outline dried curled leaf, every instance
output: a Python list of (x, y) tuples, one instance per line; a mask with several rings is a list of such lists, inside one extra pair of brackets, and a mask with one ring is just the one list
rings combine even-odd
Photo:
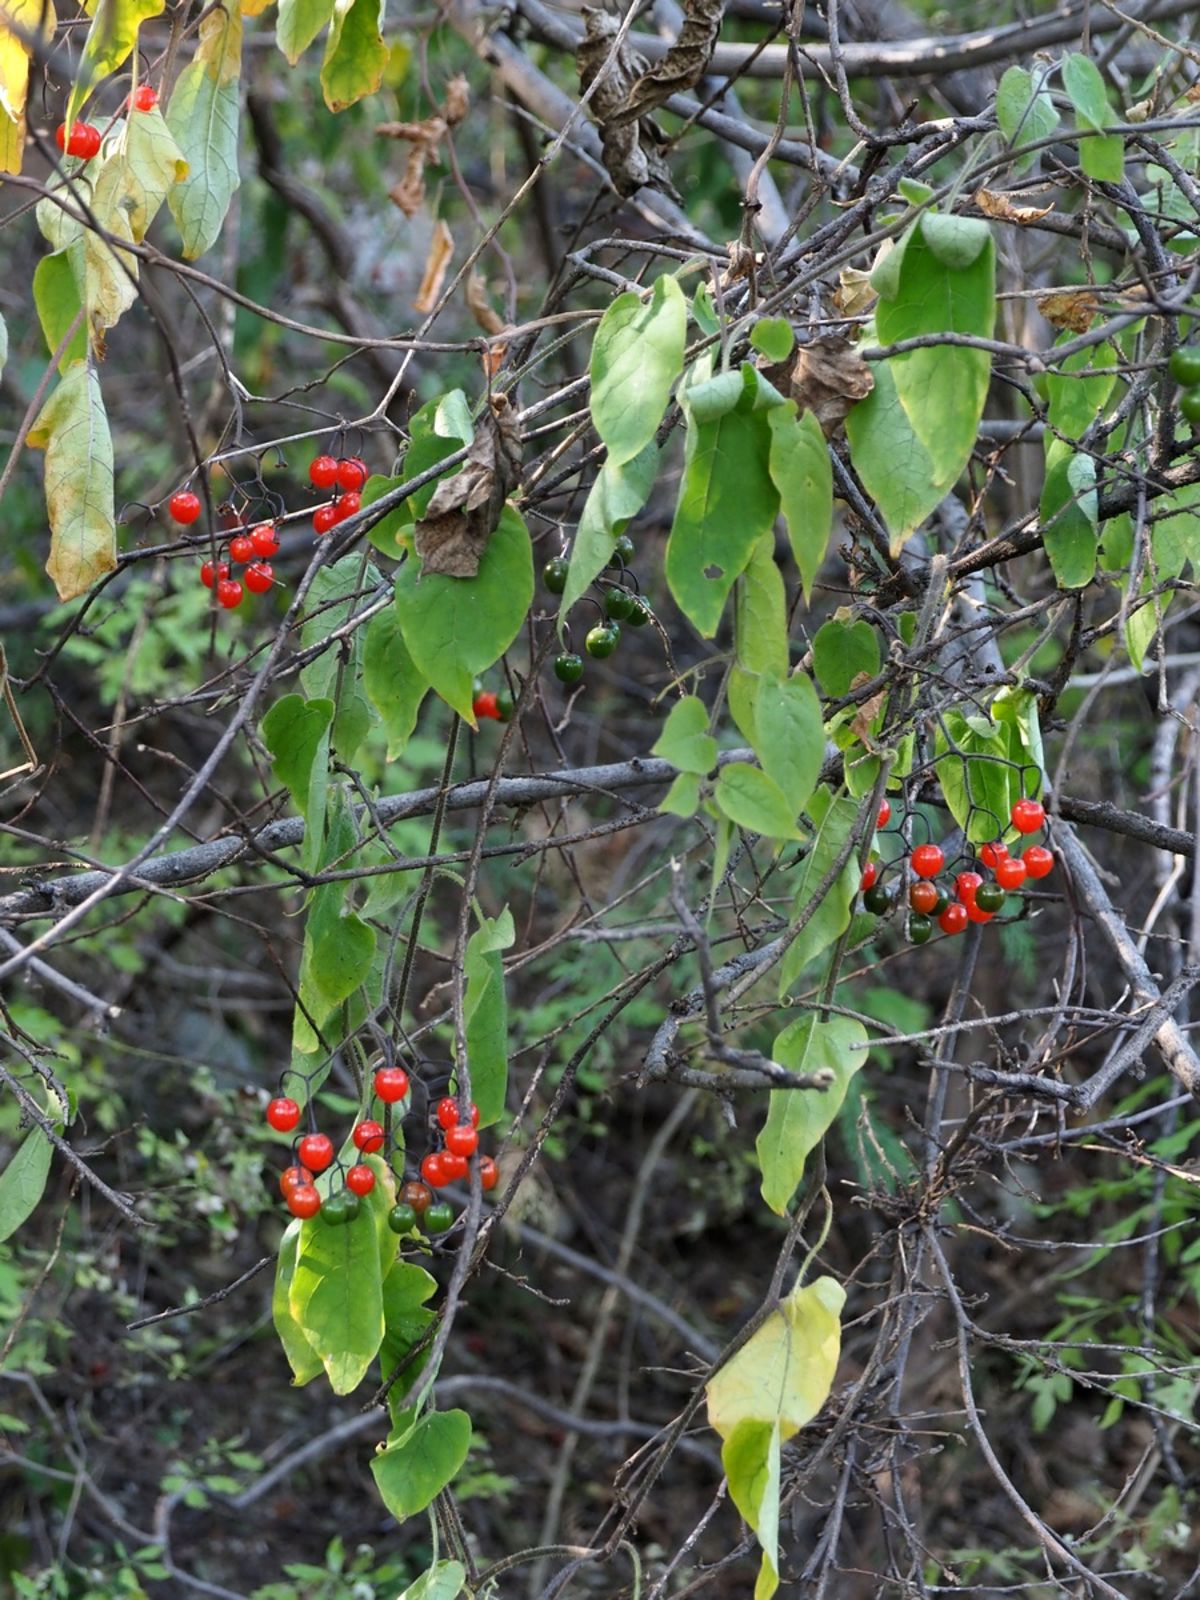
[(434, 228), (418, 293), (413, 303), (414, 310), (425, 315), (433, 311), (438, 301), (448, 266), (453, 254), (454, 244), (450, 231), (444, 220), (439, 219)]
[(1053, 204), (1043, 207), (1028, 207), (1015, 204), (1009, 195), (980, 187), (973, 195), (974, 204), (988, 217), (1026, 227), (1046, 216), (1054, 209)]
[(1054, 328), (1079, 334), (1087, 331), (1100, 309), (1098, 297), (1092, 289), (1056, 290), (1039, 296), (1037, 300), (1038, 309)]
[(414, 531), (414, 546), (423, 563), (422, 574), (439, 573), (454, 577), (475, 577), (484, 550), (499, 521), (507, 497), (519, 481), (521, 458), (520, 426), (506, 396), (494, 395), (470, 447), (467, 461), (459, 472), (438, 486)]
[(585, 93), (597, 83), (589, 104), (602, 132), (602, 161), (619, 194), (628, 197), (644, 186), (652, 186), (678, 200), (665, 162), (655, 147), (663, 135), (647, 117), (618, 125), (618, 120), (635, 83), (646, 73), (645, 63), (623, 39), (614, 54), (614, 45), (619, 27), (618, 20), (606, 12), (591, 8), (586, 13), (586, 31), (575, 56), (581, 87)]
[(798, 411), (811, 410), (828, 440), (838, 431), (852, 407), (869, 394), (874, 386), (874, 375), (853, 344), (843, 336), (830, 335), (815, 339), (798, 347), (791, 363), (764, 369), (764, 376), (786, 395), (796, 400)]
[[(489, 301), (485, 280), (473, 270), (467, 280), (465, 295), (468, 306), (477, 323), (486, 334), (494, 336), (510, 331), (511, 325), (503, 321)], [(503, 362), (508, 350), (508, 341), (502, 341), (489, 346), (483, 357), (484, 371), (489, 378), (494, 377)]]
[(424, 175), (427, 161), (439, 159), (441, 141), (449, 129), (463, 121), (469, 109), (469, 88), (466, 79), (460, 75), (449, 81), (443, 106), (440, 112), (417, 122), (391, 122), (379, 124), (376, 129), (377, 135), (407, 142), (412, 146), (407, 161), (404, 176), (389, 191), (390, 198), (409, 217), (414, 216), (424, 203), (426, 193)]
[(712, 58), (724, 9), (724, 0), (684, 0), (684, 22), (678, 37), (661, 61), (645, 73), (632, 85), (624, 104), (611, 120), (614, 127), (621, 127), (654, 110), (675, 93), (692, 89), (704, 75)]
[(845, 317), (857, 317), (865, 315), (878, 299), (878, 293), (871, 284), (869, 272), (853, 268), (844, 268), (840, 274), (838, 285), (833, 294), (833, 303), (836, 310)]

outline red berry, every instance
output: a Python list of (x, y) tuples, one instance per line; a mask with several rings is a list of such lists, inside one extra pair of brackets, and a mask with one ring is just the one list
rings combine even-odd
[(363, 1164), (356, 1164), (349, 1169), (346, 1179), (346, 1186), (356, 1195), (365, 1196), (373, 1190), (376, 1180), (375, 1174), (371, 1168)]
[(286, 1198), (292, 1190), (301, 1185), (308, 1185), (312, 1184), (313, 1174), (308, 1169), (297, 1165), (287, 1167), (280, 1177), (279, 1184), (281, 1193)]
[(932, 878), (940, 872), (944, 865), (944, 855), (940, 847), (932, 844), (926, 844), (917, 847), (912, 853), (911, 864), (914, 873), (920, 878)]
[(94, 126), (87, 124), (80, 124), (78, 130), (83, 146), (75, 152), (84, 160), (89, 160), (99, 152), (102, 142), (102, 135)]
[(292, 1214), (302, 1219), (309, 1219), (315, 1216), (320, 1209), (321, 1202), (317, 1189), (310, 1184), (302, 1184), (293, 1188), (286, 1198), (287, 1205)]
[(430, 1189), (425, 1183), (414, 1180), (409, 1180), (402, 1185), (399, 1194), (399, 1202), (410, 1206), (420, 1218), (432, 1202), (433, 1197)]
[(879, 829), (886, 827), (891, 817), (891, 809), (890, 802), (885, 798), (881, 803), (878, 813), (876, 827)]
[(223, 579), (216, 584), (216, 596), (219, 604), (226, 609), (233, 609), (240, 605), (243, 598), (243, 586), (239, 581), (232, 579)]
[(336, 481), (344, 491), (360, 491), (367, 480), (368, 472), (365, 462), (360, 458), (353, 457), (340, 459), (336, 468)]
[(301, 1163), (316, 1173), (324, 1171), (331, 1163), (334, 1157), (334, 1149), (331, 1139), (323, 1133), (307, 1134), (300, 1142), (297, 1151)]
[(483, 1190), (488, 1191), (496, 1187), (499, 1180), (499, 1171), (495, 1161), (491, 1156), (484, 1155), (480, 1158), (479, 1165), (480, 1182)]
[(992, 842), (983, 844), (979, 852), (980, 858), (984, 865), (994, 871), (998, 868), (1000, 862), (1008, 858), (1008, 848), (1002, 841), (997, 840)]
[(874, 886), (878, 878), (879, 863), (871, 859), (867, 864), (862, 873), (860, 883), (860, 890), (864, 891)]
[(1022, 861), (1030, 878), (1041, 879), (1048, 875), (1053, 869), (1055, 862), (1054, 853), (1042, 846), (1031, 846), (1023, 852)]
[(168, 500), (168, 509), (171, 516), (175, 521), (185, 526), (194, 523), (201, 513), (202, 505), (200, 498), (192, 491), (178, 491)]
[(332, 488), (337, 480), (338, 470), (338, 462), (330, 455), (318, 455), (311, 464), (309, 471), (310, 481), (314, 487), (322, 490)]
[(228, 578), (231, 570), (227, 562), (221, 561), (215, 568), (211, 562), (203, 563), (200, 570), (201, 581), (206, 587), (212, 589), (216, 581)]
[(969, 921), (975, 923), (987, 923), (993, 919), (994, 913), (984, 910), (972, 899), (966, 906)]
[(365, 1153), (374, 1152), (382, 1149), (385, 1139), (385, 1131), (381, 1124), (372, 1120), (364, 1120), (355, 1127), (352, 1133), (352, 1140), (357, 1148)]
[(969, 918), (968, 907), (959, 902), (952, 902), (941, 914), (938, 919), (939, 925), (945, 934), (956, 934), (961, 932), (966, 928)]
[[(1022, 886), (1028, 874), (1028, 867), (1021, 857), (1006, 857), (997, 863), (995, 870), (996, 881), (1004, 890), (1013, 890)], [(1041, 847), (1029, 847), (1035, 849)]]
[(490, 691), (485, 691), (476, 695), (473, 701), (473, 713), (476, 718), (488, 718), (500, 720), (497, 693)]
[(404, 1099), (409, 1089), (409, 1076), (401, 1067), (381, 1067), (374, 1073), (374, 1090), (378, 1098), (385, 1103), (394, 1104)]
[(91, 159), (99, 150), (103, 138), (95, 127), (83, 122), (75, 122), (68, 139), (65, 124), (60, 124), (55, 135), (56, 143), (59, 149), (69, 155), (85, 160)]
[(474, 1128), (460, 1123), (445, 1132), (445, 1147), (447, 1152), (456, 1157), (468, 1158), (476, 1152), (478, 1145), (478, 1133)]
[(467, 1157), (447, 1149), (441, 1153), (442, 1170), (444, 1182), (458, 1181), (466, 1177), (468, 1169)]
[(157, 90), (148, 85), (140, 85), (133, 94), (133, 105), (136, 110), (146, 112), (153, 110), (157, 105), (159, 97)]
[(232, 561), (239, 564), (247, 563), (253, 558), (254, 548), (251, 539), (246, 534), (241, 534), (234, 537), (229, 543), (229, 555)]
[(254, 555), (260, 558), (267, 559), (276, 554), (280, 546), (277, 531), (273, 523), (266, 522), (256, 526), (249, 536)]
[(273, 569), (269, 562), (261, 561), (255, 561), (246, 568), (244, 575), (246, 587), (253, 593), (263, 593), (270, 589), (274, 580)]
[(271, 1100), (266, 1110), (266, 1119), (270, 1127), (279, 1132), (291, 1132), (298, 1124), (300, 1117), (300, 1107), (293, 1099), (286, 1097), (278, 1097)]
[(459, 1108), (458, 1103), (453, 1097), (443, 1097), (438, 1103), (436, 1109), (436, 1118), (440, 1127), (445, 1130), (455, 1126), (459, 1120)]
[(424, 1180), (431, 1188), (435, 1189), (445, 1186), (450, 1180), (444, 1169), (444, 1155), (440, 1152), (431, 1152), (424, 1157), (421, 1163), (421, 1173)]
[(983, 882), (983, 878), (979, 873), (972, 871), (964, 871), (957, 874), (955, 881), (955, 890), (957, 898), (970, 908), (974, 900), (976, 892)]
[(335, 526), (338, 520), (337, 512), (332, 505), (318, 507), (313, 517), (313, 525), (314, 533), (318, 536), (322, 536)]
[(1043, 827), (1045, 820), (1045, 811), (1041, 803), (1030, 799), (1021, 799), (1013, 805), (1011, 815), (1012, 824), (1021, 834), (1028, 834), (1037, 831)]
[(923, 915), (929, 915), (934, 909), (940, 897), (937, 888), (931, 883), (927, 881), (921, 881), (911, 886), (909, 893), (909, 903), (913, 911)]
[(357, 492), (349, 492), (341, 495), (334, 503), (334, 510), (337, 522), (343, 521), (355, 514), (361, 509), (361, 495)]

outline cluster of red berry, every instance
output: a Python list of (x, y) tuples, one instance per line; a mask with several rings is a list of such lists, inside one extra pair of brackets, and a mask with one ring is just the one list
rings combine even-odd
[[(200, 569), (200, 579), (206, 588), (215, 589), (217, 602), (228, 610), (240, 605), (246, 589), (255, 594), (265, 593), (274, 583), (274, 571), (269, 559), (279, 551), (280, 543), (275, 522), (265, 521), (247, 530), (234, 513), (235, 530), (227, 545), (228, 560), (204, 561)], [(173, 519), (184, 526), (190, 526), (200, 516), (201, 500), (192, 491), (178, 491), (169, 498), (168, 509)], [(244, 566), (244, 584), (232, 576), (232, 564)]]
[[(913, 849), (908, 863), (915, 880), (908, 892), (910, 938), (914, 944), (925, 944), (933, 933), (933, 917), (944, 934), (959, 934), (971, 923), (989, 923), (1004, 904), (1007, 893), (1021, 888), (1027, 881), (1044, 878), (1054, 869), (1054, 854), (1043, 845), (1028, 845), (1021, 854), (1015, 856), (1001, 839), (982, 845), (978, 859), (993, 875), (989, 881), (977, 870), (964, 870), (955, 875), (952, 894), (935, 881), (946, 865), (942, 847), (928, 842)], [(861, 882), (864, 909), (878, 916), (892, 908), (893, 892), (879, 881), (879, 862), (871, 860), (864, 869)], [(1027, 836), (1045, 827), (1045, 811), (1040, 802), (1024, 798), (1012, 806), (1011, 823), (1019, 835)], [(891, 816), (890, 803), (883, 801), (876, 826), (884, 828)]]
[(322, 453), (314, 459), (309, 468), (310, 481), (314, 488), (322, 491), (341, 490), (331, 501), (318, 507), (313, 514), (313, 528), (316, 535), (323, 536), (335, 526), (358, 512), (361, 507), (361, 491), (367, 480), (368, 469), (364, 461), (357, 457), (335, 457)]
[[(437, 1106), (438, 1126), (443, 1130), (446, 1149), (427, 1155), (422, 1163), (423, 1182), (404, 1182), (397, 1204), (389, 1211), (389, 1226), (396, 1234), (408, 1234), (419, 1226), (428, 1234), (444, 1233), (453, 1224), (454, 1211), (446, 1201), (435, 1202), (433, 1189), (467, 1176), (469, 1158), (478, 1152), (478, 1109), (472, 1104), (467, 1125), (459, 1126), (460, 1111), (457, 1101), (447, 1096)], [(345, 1172), (344, 1187), (322, 1200), (314, 1179), (333, 1164), (336, 1153), (332, 1140), (322, 1132), (310, 1132), (298, 1140), (295, 1162), (281, 1174), (280, 1189), (290, 1213), (304, 1220), (319, 1216), (332, 1226), (349, 1221), (360, 1212), (361, 1200), (376, 1188), (376, 1172), (364, 1161), (357, 1161)], [(396, 1105), (409, 1095), (409, 1076), (401, 1066), (380, 1066), (373, 1075), (375, 1097), (386, 1106)], [(281, 1095), (271, 1100), (266, 1111), (267, 1124), (277, 1132), (292, 1133), (299, 1125), (301, 1111), (297, 1101)], [(354, 1126), (351, 1139), (361, 1157), (383, 1151), (388, 1136), (381, 1122), (367, 1118)], [(479, 1158), (480, 1180), (485, 1191), (495, 1187), (499, 1175), (492, 1157)]]
[[(95, 126), (85, 122), (77, 121), (72, 125), (69, 135), (65, 123), (59, 125), (55, 134), (55, 141), (59, 151), (83, 161), (91, 160), (100, 150), (103, 136)], [(159, 98), (158, 91), (148, 85), (141, 85), (122, 104), (119, 112), (124, 112), (131, 108), (143, 112), (151, 111), (157, 106)]]

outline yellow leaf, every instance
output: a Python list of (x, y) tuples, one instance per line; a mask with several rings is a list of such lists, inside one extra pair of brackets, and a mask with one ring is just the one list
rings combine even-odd
[(113, 457), (111, 437), (97, 376), (82, 362), (72, 367), (45, 404), (28, 436), (29, 445), (46, 450), (45, 487), (52, 538), (46, 570), (54, 582), (61, 601), (69, 600), (86, 591), (96, 580), (116, 567), (115, 520), (113, 497)]
[(254, 17), (262, 14), (272, 4), (274, 0), (241, 0), (241, 12), (244, 17)]
[(93, 10), (93, 20), (80, 58), (79, 67), (69, 100), (66, 121), (69, 126), (73, 124), (80, 107), (98, 81), (119, 70), (133, 50), (141, 22), (158, 15), (164, 9), (164, 0), (96, 0)]
[(57, 21), (50, 0), (3, 0), (0, 4), (0, 172), (20, 172), (25, 140), (25, 109), (29, 75), (30, 41), (39, 37), (48, 41)]
[(824, 1276), (807, 1287), (796, 1287), (728, 1364), (716, 1373), (707, 1386), (709, 1424), (726, 1440), (741, 1422), (779, 1423), (780, 1438), (786, 1442), (821, 1410), (831, 1390), (840, 1354), (840, 1315), (846, 1292), (836, 1280)]

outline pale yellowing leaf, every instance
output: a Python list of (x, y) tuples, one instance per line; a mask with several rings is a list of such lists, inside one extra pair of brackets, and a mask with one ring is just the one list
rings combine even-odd
[(427, 256), (423, 277), (413, 307), (418, 313), (427, 314), (433, 311), (438, 301), (454, 248), (454, 242), (447, 224), (440, 218), (434, 228)]
[(836, 1280), (825, 1276), (805, 1287), (796, 1287), (725, 1366), (706, 1385), (709, 1424), (726, 1440), (742, 1422), (778, 1423), (780, 1438), (785, 1442), (816, 1416), (830, 1395), (840, 1355), (840, 1317), (846, 1293)]
[(49, 40), (56, 23), (54, 9), (48, 0), (4, 0), (0, 7), (0, 172), (19, 173), (22, 164), (26, 130), (25, 113), (30, 60), (29, 37), (40, 34), (43, 40)]
[(55, 584), (60, 600), (67, 601), (85, 592), (97, 579), (116, 568), (112, 441), (97, 375), (81, 362), (69, 371), (47, 402), (29, 434), (29, 445), (46, 450), (45, 485), (51, 532), (51, 547), (46, 569)]

